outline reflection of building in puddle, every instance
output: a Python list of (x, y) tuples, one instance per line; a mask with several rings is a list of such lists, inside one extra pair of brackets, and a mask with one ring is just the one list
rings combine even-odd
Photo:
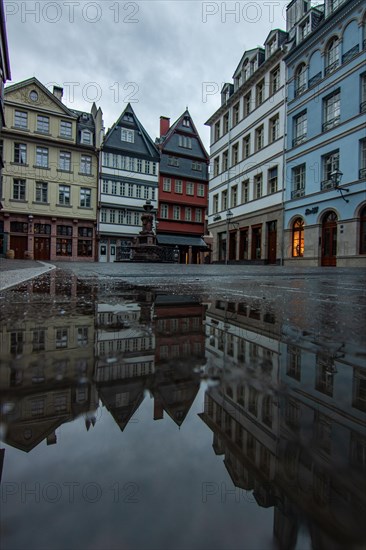
[(63, 280), (61, 293), (56, 273), (51, 272), (36, 285), (27, 285), (28, 293), (25, 298), (27, 303), (17, 302), (17, 293), (13, 295), (14, 301), (2, 308), (1, 341), (1, 355), (2, 363), (0, 371), (2, 420), (7, 424), (5, 442), (28, 452), (47, 437), (47, 444), (56, 443), (55, 430), (62, 424), (75, 418), (81, 414), (86, 414), (87, 429), (91, 422), (95, 422), (95, 411), (98, 405), (97, 396), (92, 382), (94, 369), (94, 313), (88, 296), (89, 305), (87, 307), (80, 292), (79, 301), (69, 299), (77, 280), (73, 276), (65, 287)]
[(123, 430), (140, 405), (144, 398), (144, 392), (148, 385), (148, 378), (154, 374), (155, 354), (155, 337), (152, 331), (152, 313), (153, 303), (151, 299), (141, 304), (121, 297), (116, 305), (102, 302), (97, 304), (96, 365), (95, 377), (100, 397), (103, 403), (112, 415), (119, 427)]
[(204, 327), (203, 323), (205, 310), (203, 305), (196, 299), (190, 296), (168, 295), (157, 295), (155, 303), (156, 364), (156, 373), (151, 391), (154, 397), (154, 419), (162, 419), (164, 409), (179, 427), (186, 417), (198, 392), (200, 384), (200, 367), (205, 364)]
[(203, 324), (204, 308), (198, 301), (190, 297), (170, 296), (156, 296), (148, 293), (144, 296), (136, 297), (136, 301), (120, 298), (118, 304), (99, 303), (97, 307), (97, 331), (96, 346), (97, 350), (96, 377), (100, 398), (122, 430), (133, 417), (143, 400), (147, 389), (154, 397), (154, 419), (162, 418), (164, 410), (180, 426), (191, 406), (199, 388), (199, 367), (204, 361), (204, 339)]
[[(295, 344), (291, 328), (284, 326), (283, 333), (272, 330), (269, 338), (264, 320), (255, 337), (253, 327), (248, 327), (248, 317), (241, 323), (238, 313), (240, 304), (231, 316), (227, 306), (222, 309), (215, 304), (208, 309), (206, 320), (207, 352), (210, 359), (211, 371), (219, 381), (219, 385), (209, 387), (205, 396), (204, 414), (199, 415), (214, 433), (214, 452), (225, 455), (224, 462), (234, 484), (245, 491), (251, 491), (259, 506), (275, 506), (274, 534), (281, 548), (295, 548), (300, 525), (306, 522), (314, 548), (356, 548), (366, 537), (364, 522), (366, 511), (366, 395), (365, 390), (366, 372), (362, 362), (362, 353), (354, 354), (352, 348), (342, 344), (316, 343), (312, 337), (297, 331)], [(268, 357), (266, 350), (272, 351), (272, 370), (266, 369), (265, 376), (261, 368)], [(252, 342), (260, 348), (254, 356), (249, 354)]]

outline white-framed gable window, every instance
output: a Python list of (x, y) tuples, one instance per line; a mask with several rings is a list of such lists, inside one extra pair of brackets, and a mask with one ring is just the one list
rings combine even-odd
[(93, 139), (92, 134), (89, 130), (85, 129), (81, 131), (81, 143), (84, 144), (89, 145), (93, 145)]
[(129, 129), (123, 128), (121, 130), (121, 140), (126, 142), (133, 143), (134, 143), (134, 131)]

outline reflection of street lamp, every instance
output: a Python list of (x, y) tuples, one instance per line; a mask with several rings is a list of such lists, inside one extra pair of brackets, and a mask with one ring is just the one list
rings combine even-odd
[(344, 197), (343, 192), (344, 191), (349, 193), (349, 189), (347, 188), (344, 189), (339, 186), (342, 178), (343, 174), (339, 169), (335, 169), (330, 175), (332, 183), (333, 183), (335, 189), (337, 189), (340, 193), (343, 200), (348, 203), (350, 201)]
[(179, 257), (179, 248), (176, 244), (173, 251), (173, 255), (175, 263), (178, 263)]

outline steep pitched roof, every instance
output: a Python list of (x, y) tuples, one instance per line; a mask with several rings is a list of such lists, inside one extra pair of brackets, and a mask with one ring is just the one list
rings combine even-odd
[(183, 120), (189, 119), (190, 123), (190, 127), (193, 133), (197, 139), (203, 153), (207, 160), (210, 158), (205, 148), (188, 109), (186, 109), (180, 117), (170, 126), (169, 130), (166, 135), (161, 137), (159, 141), (162, 152), (164, 152), (164, 149), (168, 144), (177, 130), (188, 130), (183, 124)]
[[(145, 155), (159, 159), (159, 153), (153, 141), (137, 117), (130, 103), (128, 104), (118, 119), (108, 131), (104, 139), (102, 147), (111, 147)], [(119, 128), (123, 128), (135, 130), (137, 132), (134, 143), (125, 142), (121, 142), (120, 138), (116, 136), (116, 132)]]

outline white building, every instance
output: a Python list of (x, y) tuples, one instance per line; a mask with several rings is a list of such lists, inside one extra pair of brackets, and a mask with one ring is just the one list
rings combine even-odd
[(209, 189), (209, 228), (213, 235), (213, 261), (227, 262), (232, 261), (264, 263), (277, 263), (282, 259), (281, 240), (283, 221), (283, 166), (285, 111), (285, 66), (283, 62), (283, 45), (287, 38), (287, 32), (273, 29), (266, 39), (264, 47), (245, 51), (233, 76), (233, 84), (225, 83), (221, 95), (221, 106), (206, 123), (211, 127), (210, 152), (211, 169)]

